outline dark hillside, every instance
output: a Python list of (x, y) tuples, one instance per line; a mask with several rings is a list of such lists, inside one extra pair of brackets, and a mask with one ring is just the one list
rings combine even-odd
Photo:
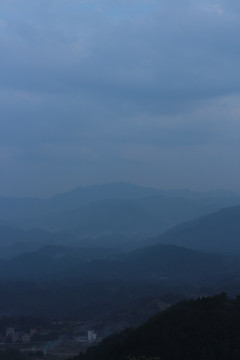
[(210, 254), (172, 245), (162, 245), (158, 245), (147, 247), (134, 251), (117, 255), (113, 252), (105, 250), (93, 251), (90, 249), (54, 247), (47, 247), (38, 251), (25, 253), (0, 265), (0, 279), (8, 279), (51, 280), (78, 279), (82, 281), (105, 281), (114, 280), (149, 281), (171, 286), (180, 284), (213, 283), (215, 278), (234, 272), (238, 272), (239, 268), (238, 261), (234, 258), (221, 255)]
[(107, 338), (99, 346), (89, 349), (85, 355), (81, 354), (80, 358), (86, 360), (120, 360), (142, 356), (151, 357), (157, 357), (163, 360), (236, 360), (240, 358), (240, 299), (230, 300), (223, 294), (217, 296), (199, 299), (181, 303), (153, 317), (146, 323), (135, 330), (129, 330)]

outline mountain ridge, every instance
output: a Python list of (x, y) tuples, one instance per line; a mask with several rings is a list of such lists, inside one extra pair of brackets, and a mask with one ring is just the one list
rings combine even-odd
[(158, 237), (150, 241), (153, 243), (174, 244), (198, 250), (210, 251), (235, 252), (240, 252), (240, 206), (234, 206), (232, 207), (224, 208), (212, 214), (206, 215), (192, 221), (186, 222), (176, 226)]

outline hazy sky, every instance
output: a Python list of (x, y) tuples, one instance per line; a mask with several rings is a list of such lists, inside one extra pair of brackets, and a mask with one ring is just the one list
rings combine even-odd
[(0, 195), (34, 195), (45, 196), (82, 185), (115, 181), (125, 181), (162, 188), (177, 188), (186, 187), (197, 189), (227, 188), (240, 191), (240, 0), (212, 1), (188, 0), (4, 0), (0, 1)]

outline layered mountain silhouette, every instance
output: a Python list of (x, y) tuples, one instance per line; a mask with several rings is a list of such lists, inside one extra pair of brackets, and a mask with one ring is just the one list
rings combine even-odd
[(158, 194), (158, 190), (125, 183), (109, 183), (111, 184), (95, 185), (84, 187), (78, 187), (68, 192), (62, 194), (58, 194), (52, 197), (44, 199), (36, 198), (14, 198), (0, 197), (0, 217), (3, 220), (7, 218), (20, 217), (31, 217), (35, 215), (46, 214), (50, 213), (68, 211), (90, 203), (101, 200), (118, 198), (119, 199), (133, 199), (151, 196)]
[(159, 237), (151, 240), (153, 242), (158, 242), (168, 244), (175, 244), (194, 249), (219, 252), (217, 251), (228, 252), (240, 252), (240, 206), (236, 206), (223, 209), (217, 212), (180, 225), (173, 228), (163, 234)]
[(164, 231), (175, 225), (218, 210), (227, 206), (240, 205), (240, 194), (224, 191), (218, 191), (203, 193), (186, 190), (173, 190), (165, 191), (133, 185), (126, 183), (114, 183), (112, 184), (98, 185), (86, 187), (79, 187), (67, 193), (58, 195), (47, 199), (27, 198), (20, 199), (8, 198), (0, 198), (0, 217), (6, 224), (27, 229), (34, 228), (40, 228), (53, 231), (66, 230), (72, 229), (80, 235), (94, 235), (114, 233), (136, 233), (145, 232), (151, 234), (156, 234)]
[(81, 248), (69, 248), (49, 246), (34, 252), (27, 252), (9, 260), (5, 260), (0, 267), (0, 279), (27, 279), (36, 281), (41, 280), (56, 280), (77, 279), (87, 281), (107, 281), (111, 280), (156, 282), (163, 285), (203, 283), (212, 283), (222, 275), (226, 275), (232, 272), (237, 273), (239, 270), (238, 259), (227, 256), (206, 253), (187, 249), (172, 245), (156, 245), (125, 253), (120, 254), (111, 249)]

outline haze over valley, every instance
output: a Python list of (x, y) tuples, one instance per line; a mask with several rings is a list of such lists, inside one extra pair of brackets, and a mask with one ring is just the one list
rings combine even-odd
[[(229, 191), (197, 192), (185, 190), (159, 190), (121, 182), (94, 186), (77, 188), (69, 192), (45, 199), (29, 198), (0, 198), (0, 207), (2, 222), (0, 229), (0, 286), (1, 292), (0, 309), (1, 315), (15, 321), (22, 316), (34, 319), (45, 319), (49, 322), (57, 321), (75, 321), (75, 338), (93, 327), (101, 338), (131, 326), (137, 326), (159, 310), (163, 310), (181, 300), (203, 296), (209, 296), (225, 291), (230, 296), (237, 296), (240, 290), (240, 254), (239, 235), (240, 194)], [(72, 336), (69, 328), (65, 334), (65, 339)]]

